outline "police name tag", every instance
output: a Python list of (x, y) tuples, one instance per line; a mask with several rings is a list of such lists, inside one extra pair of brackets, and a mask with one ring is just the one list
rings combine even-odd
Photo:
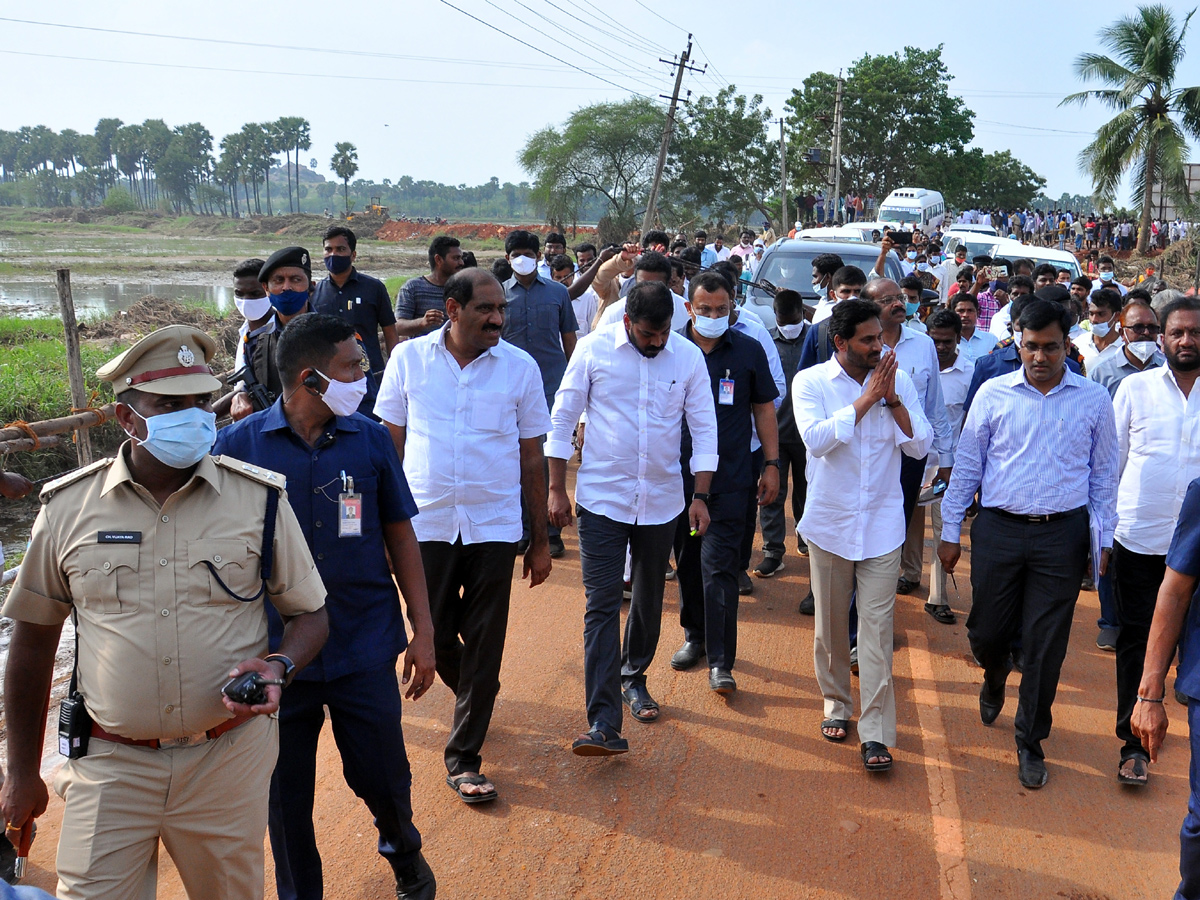
[(729, 373), (727, 369), (727, 376), (719, 380), (718, 401), (718, 405), (733, 405), (734, 401), (734, 387), (735, 383), (733, 379), (729, 377)]
[(339, 529), (339, 537), (362, 537), (362, 498), (360, 493), (342, 493), (339, 497), (338, 513)]
[(139, 531), (99, 531), (97, 534), (97, 542), (103, 544), (119, 543), (120, 544), (140, 544), (142, 541), (142, 533)]

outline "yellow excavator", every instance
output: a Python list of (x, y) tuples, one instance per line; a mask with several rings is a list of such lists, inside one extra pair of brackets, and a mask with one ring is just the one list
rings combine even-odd
[[(371, 202), (367, 208), (358, 214), (361, 215), (368, 215), (385, 219), (389, 219), (389, 207), (381, 205), (381, 196), (372, 196)], [(346, 221), (352, 221), (356, 214), (352, 212), (346, 215)]]

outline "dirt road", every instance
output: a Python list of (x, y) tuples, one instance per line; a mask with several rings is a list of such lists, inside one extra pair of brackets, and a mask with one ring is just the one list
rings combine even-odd
[[(994, 727), (980, 725), (977, 702), (980, 674), (971, 661), (963, 624), (939, 625), (921, 610), (927, 591), (898, 599), (895, 669), (900, 730), (894, 771), (884, 776), (868, 776), (859, 760), (856, 735), (839, 747), (820, 738), (821, 704), (812, 669), (812, 619), (797, 615), (796, 605), (807, 589), (807, 561), (788, 556), (786, 572), (759, 582), (741, 606), (737, 693), (726, 703), (708, 690), (704, 669), (678, 674), (667, 663), (680, 638), (675, 585), (668, 583), (662, 642), (648, 684), (665, 711), (656, 725), (625, 724), (633, 753), (608, 761), (574, 757), (566, 748), (584, 726), (581, 645), (583, 600), (574, 530), (548, 584), (534, 590), (516, 584), (499, 702), (483, 756), (502, 798), (494, 804), (467, 808), (443, 784), (442, 748), (451, 718), (452, 696), (440, 681), (423, 700), (404, 707), (417, 821), (443, 898), (868, 898), (958, 900), (1005, 897), (1093, 900), (1170, 897), (1177, 883), (1178, 831), (1188, 798), (1185, 710), (1168, 699), (1171, 730), (1164, 757), (1142, 791), (1117, 786), (1113, 656), (1095, 648), (1097, 594), (1081, 595), (1047, 749), (1050, 782), (1041, 792), (1026, 791), (1017, 782), (1013, 734), (1016, 676), (1010, 681), (1007, 705)], [(328, 898), (385, 898), (395, 896), (390, 870), (376, 854), (370, 814), (345, 786), (328, 728), (321, 746), (317, 823)], [(34, 847), (29, 883), (53, 890), (53, 857), (62, 805), (55, 797)], [(183, 892), (164, 852), (159, 897), (183, 898)], [(951, 602), (961, 614), (969, 607), (969, 577), (960, 571), (961, 600)], [(275, 897), (268, 850), (268, 897)]]

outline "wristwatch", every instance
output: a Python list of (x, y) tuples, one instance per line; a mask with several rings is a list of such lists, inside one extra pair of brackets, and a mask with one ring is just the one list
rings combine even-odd
[(263, 658), (265, 662), (278, 661), (282, 663), (284, 667), (283, 679), (285, 683), (285, 687), (291, 683), (297, 667), (293, 661), (286, 655), (279, 653), (272, 653)]
[(893, 409), (898, 407), (902, 405), (902, 401), (898, 398), (895, 402), (889, 403), (885, 401), (884, 405), (888, 408)]
[(781, 469), (781, 462), (778, 458), (764, 461), (764, 466), (773, 466), (777, 468), (777, 469)]
[(694, 492), (692, 496), (693, 501), (695, 500), (699, 500), (707, 504), (710, 499), (710, 494), (706, 492)]

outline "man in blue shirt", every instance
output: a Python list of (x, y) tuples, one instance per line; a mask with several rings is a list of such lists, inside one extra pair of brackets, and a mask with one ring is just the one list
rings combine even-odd
[[(525, 230), (515, 230), (506, 235), (505, 252), (514, 274), (504, 285), (507, 307), (502, 336), (505, 341), (518, 347), (533, 357), (541, 372), (547, 408), (551, 409), (569, 359), (575, 348), (578, 326), (568, 289), (550, 278), (543, 278), (537, 271), (540, 243), (537, 235)], [(552, 559), (559, 557), (565, 552), (560, 529), (550, 524), (548, 531)], [(528, 512), (523, 506), (523, 536), (518, 545), (518, 553), (524, 553), (529, 543)]]
[[(401, 698), (396, 676), (397, 657), (404, 651), (403, 683), (410, 685), (405, 697), (416, 700), (426, 692), (434, 677), (433, 631), (419, 546), (410, 519), (418, 513), (387, 429), (356, 412), (367, 379), (353, 325), (335, 317), (312, 313), (294, 319), (280, 337), (277, 354), (283, 393), (275, 405), (220, 432), (213, 451), (281, 472), (288, 478), (289, 498), (328, 590), (330, 636), (321, 653), (285, 691), (279, 712), (280, 752), (272, 784), (269, 824), (280, 900), (320, 900), (323, 894), (321, 866), (312, 819), (318, 741), (328, 708), (347, 783), (372, 811), (379, 834), (379, 851), (396, 873), (398, 898), (434, 898), (434, 877), (421, 853), (421, 838), (412, 821), (411, 777), (401, 726)], [(270, 646), (274, 650), (282, 633), (282, 621), (271, 615)], [(398, 582), (413, 630), (412, 643), (407, 642)]]
[(943, 529), (937, 554), (947, 572), (953, 572), (961, 553), (960, 533), (965, 513), (979, 492), (981, 510), (971, 528), (973, 605), (966, 624), (972, 650), (985, 671), (979, 702), (982, 723), (990, 726), (1002, 711), (1014, 637), (1021, 636), (1024, 659), (1015, 724), (1019, 782), (1028, 789), (1042, 788), (1047, 779), (1042, 742), (1050, 733), (1054, 700), (1090, 545), (1102, 576), (1106, 572), (1117, 520), (1118, 449), (1114, 413), (1107, 390), (1065, 368), (1072, 313), (1053, 301), (1035, 300), (1020, 313), (1022, 369), (991, 380), (981, 391), (964, 424), (950, 481), (942, 502)]
[(1141, 739), (1152, 763), (1156, 763), (1168, 726), (1164, 703), (1166, 674), (1178, 647), (1180, 657), (1174, 689), (1188, 698), (1188, 722), (1192, 756), (1188, 810), (1180, 834), (1180, 885), (1175, 896), (1184, 900), (1200, 897), (1200, 723), (1200, 603), (1196, 603), (1200, 578), (1200, 478), (1189, 484), (1166, 560), (1165, 575), (1158, 593), (1149, 636), (1143, 671), (1131, 720), (1132, 731)]
[(716, 264), (719, 260), (718, 253), (707, 245), (707, 234), (705, 230), (701, 229), (697, 229), (694, 234), (695, 246), (700, 251), (700, 265), (704, 270)]

